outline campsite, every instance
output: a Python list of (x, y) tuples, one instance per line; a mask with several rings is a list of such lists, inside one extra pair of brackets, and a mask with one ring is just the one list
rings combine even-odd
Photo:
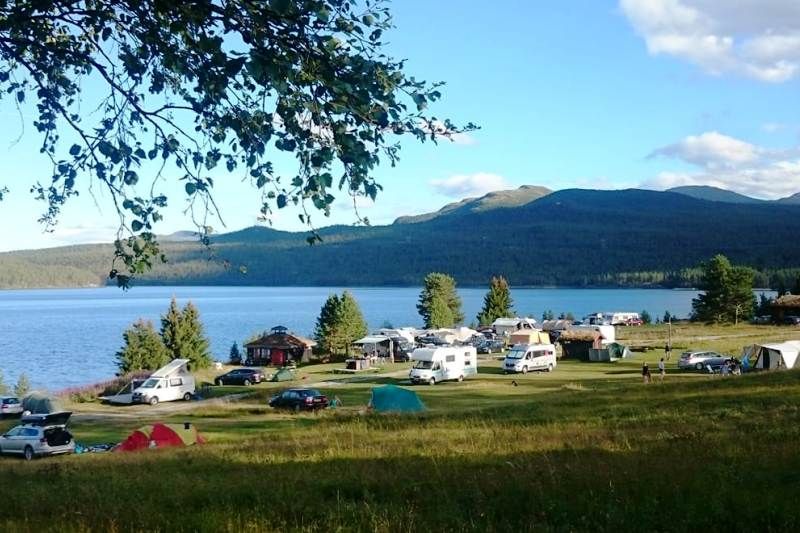
[[(789, 369), (730, 377), (678, 371), (673, 357), (664, 383), (641, 384), (639, 370), (643, 360), (653, 366), (664, 353), (657, 346), (664, 333), (663, 326), (623, 329), (617, 341), (655, 347), (614, 362), (560, 361), (555, 372), (503, 375), (500, 359), (485, 357), (478, 360), (478, 373), (465, 381), (413, 387), (408, 384), (409, 363), (385, 363), (376, 374), (334, 375), (341, 363), (300, 365), (289, 382), (267, 382), (251, 387), (212, 387), (213, 395), (204, 401), (118, 407), (95, 403), (67, 405), (75, 412), (70, 429), (82, 446), (124, 441), (137, 431), (150, 431), (161, 422), (180, 428), (187, 423), (202, 436), (203, 444), (123, 453), (89, 453), (30, 462), (0, 458), (0, 485), (18, 487), (4, 494), (0, 530), (152, 529), (169, 522), (179, 530), (401, 530), (434, 529), (486, 530), (565, 529), (707, 529), (713, 530), (796, 529), (800, 524), (800, 509), (784, 494), (797, 488), (800, 459), (794, 445), (800, 425), (800, 373)], [(707, 326), (688, 324), (675, 327), (675, 346), (731, 351), (769, 339), (787, 341), (796, 331), (772, 326)], [(265, 402), (276, 392), (297, 386), (317, 388), (342, 405), (316, 413), (294, 413), (270, 409)], [(534, 507), (509, 506), (505, 503), (519, 499), (536, 502)], [(774, 502), (768, 509), (750, 503), (756, 496)], [(392, 395), (393, 387), (415, 395)], [(200, 383), (212, 374), (195, 376)], [(79, 513), (72, 504), (83, 502)]]

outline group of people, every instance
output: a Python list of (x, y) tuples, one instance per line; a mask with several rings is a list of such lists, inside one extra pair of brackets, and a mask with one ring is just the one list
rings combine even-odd
[[(643, 382), (646, 384), (651, 382), (652, 380), (650, 369), (646, 360), (642, 365), (642, 372)], [(666, 372), (665, 360), (662, 356), (658, 364), (659, 379), (663, 382), (664, 377)]]
[[(730, 375), (741, 375), (742, 371), (742, 364), (738, 359), (731, 357), (723, 362), (723, 363), (717, 370), (707, 363), (706, 367), (707, 371), (712, 374), (718, 373), (723, 376)], [(645, 384), (650, 383), (652, 380), (650, 369), (646, 361), (642, 363), (642, 377)], [(666, 371), (665, 362), (665, 358), (662, 357), (658, 363), (658, 372), (660, 381), (663, 381)]]

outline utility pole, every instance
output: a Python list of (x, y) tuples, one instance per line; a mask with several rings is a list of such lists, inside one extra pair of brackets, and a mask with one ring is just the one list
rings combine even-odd
[(671, 343), (672, 335), (672, 324), (671, 322), (672, 318), (670, 314), (668, 322), (668, 339), (666, 351), (666, 358), (669, 362), (671, 356), (672, 346), (672, 341)]

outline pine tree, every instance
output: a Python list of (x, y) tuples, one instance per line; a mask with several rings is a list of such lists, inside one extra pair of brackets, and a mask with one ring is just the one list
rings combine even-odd
[(341, 296), (334, 294), (329, 296), (321, 309), (316, 325), (314, 335), (323, 350), (331, 354), (348, 353), (352, 343), (367, 334), (367, 326), (359, 307), (351, 293), (345, 290)]
[(652, 323), (652, 318), (650, 314), (647, 310), (643, 310), (640, 314), (640, 318), (641, 318), (643, 324), (648, 325)]
[(703, 265), (702, 293), (692, 302), (694, 319), (706, 322), (736, 322), (751, 318), (755, 309), (756, 299), (752, 289), (754, 277), (754, 272), (750, 268), (732, 266), (729, 260), (724, 255), (717, 255), (707, 263)]
[(204, 328), (200, 319), (198, 310), (192, 302), (188, 302), (184, 308), (181, 315), (181, 326), (180, 328), (184, 335), (183, 340), (183, 350), (184, 358), (189, 359), (189, 365), (190, 369), (195, 370), (211, 367), (212, 357), (209, 348), (209, 342), (204, 332)]
[(554, 320), (555, 316), (554, 312), (552, 310), (548, 310), (543, 312), (542, 317), (542, 321), (544, 322), (545, 321)]
[(30, 392), (31, 386), (29, 379), (25, 373), (21, 373), (19, 377), (17, 382), (14, 388), (14, 392), (15, 396), (21, 398)]
[(445, 328), (452, 327), (454, 323), (452, 312), (444, 298), (437, 294), (434, 294), (431, 300), (430, 307), (430, 314), (425, 327), (432, 328)]
[(124, 345), (116, 354), (117, 364), (121, 375), (138, 370), (155, 370), (169, 362), (170, 358), (161, 338), (151, 322), (140, 319), (123, 333)]
[(463, 323), (464, 317), (461, 307), (461, 300), (456, 291), (456, 285), (455, 281), (451, 276), (441, 273), (430, 273), (425, 277), (423, 289), (421, 292), (417, 306), (418, 311), (424, 321), (426, 328), (437, 327), (432, 325), (433, 321), (431, 319), (434, 297), (438, 296), (449, 309), (449, 314), (438, 313), (437, 322), (449, 316), (446, 325), (438, 327), (452, 327), (453, 325)]
[(240, 350), (236, 341), (235, 340), (230, 349), (229, 356), (229, 362), (232, 364), (241, 364), (242, 359), (242, 355)]
[(169, 359), (185, 358), (185, 334), (182, 321), (183, 315), (177, 303), (175, 297), (173, 297), (166, 314), (161, 316), (161, 329), (160, 331), (163, 343), (169, 353)]
[(509, 317), (513, 315), (512, 305), (513, 304), (508, 283), (503, 276), (491, 278), (489, 290), (484, 298), (483, 310), (476, 316), (480, 325), (490, 325), (498, 318), (505, 317)]

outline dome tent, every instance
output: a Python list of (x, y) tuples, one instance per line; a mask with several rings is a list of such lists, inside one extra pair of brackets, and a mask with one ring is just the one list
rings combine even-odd
[(377, 412), (421, 412), (427, 409), (416, 393), (413, 391), (392, 385), (386, 385), (379, 387), (373, 388), (370, 402), (370, 406)]
[(59, 402), (55, 399), (41, 392), (32, 392), (24, 397), (22, 400), (23, 411), (27, 411), (31, 414), (45, 414), (61, 412), (63, 409)]
[(157, 423), (143, 426), (134, 431), (121, 443), (114, 450), (126, 452), (152, 448), (179, 447), (205, 443), (205, 441), (194, 426), (190, 423), (180, 424), (171, 424)]

